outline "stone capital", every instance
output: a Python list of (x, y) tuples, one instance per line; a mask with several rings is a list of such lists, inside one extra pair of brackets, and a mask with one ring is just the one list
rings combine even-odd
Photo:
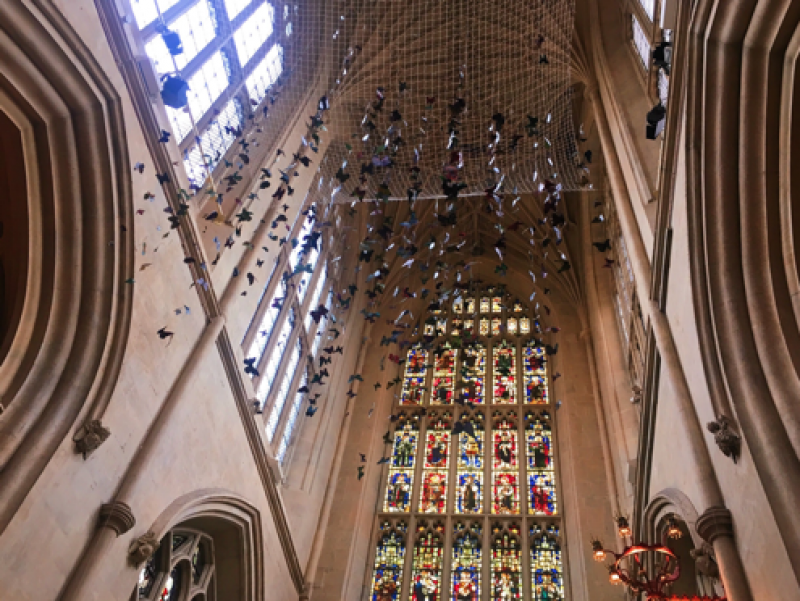
[(119, 536), (129, 531), (135, 525), (136, 521), (131, 509), (126, 503), (119, 501), (103, 504), (100, 509), (99, 516), (99, 526), (111, 529)]
[(695, 526), (698, 533), (704, 540), (711, 544), (719, 537), (726, 537), (733, 538), (733, 531), (732, 514), (727, 508), (719, 506), (711, 506), (697, 520)]

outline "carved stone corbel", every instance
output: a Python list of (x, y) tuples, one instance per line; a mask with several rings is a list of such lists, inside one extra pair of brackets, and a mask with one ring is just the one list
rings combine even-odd
[(128, 559), (131, 565), (137, 567), (152, 557), (159, 547), (160, 543), (155, 534), (151, 531), (131, 541), (128, 551)]
[(714, 541), (720, 537), (728, 537), (733, 538), (734, 530), (733, 532), (732, 514), (727, 508), (719, 506), (711, 506), (697, 520), (695, 526), (697, 533), (708, 543), (713, 545)]
[(711, 545), (704, 542), (701, 546), (690, 551), (690, 555), (695, 563), (696, 572), (711, 579), (719, 579), (720, 574), (718, 565)]
[(99, 516), (99, 526), (110, 528), (119, 536), (129, 531), (135, 524), (135, 518), (130, 507), (125, 503), (117, 501), (101, 505)]
[(104, 427), (99, 419), (95, 419), (87, 422), (77, 431), (73, 438), (75, 444), (76, 452), (81, 453), (84, 459), (106, 441), (110, 435), (110, 430)]
[(741, 449), (741, 437), (731, 429), (732, 421), (724, 415), (720, 415), (717, 420), (707, 423), (707, 428), (714, 436), (714, 440), (718, 447), (726, 457), (731, 457), (735, 464)]

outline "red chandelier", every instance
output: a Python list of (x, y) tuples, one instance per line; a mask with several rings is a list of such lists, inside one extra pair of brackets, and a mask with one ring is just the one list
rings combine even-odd
[[(724, 597), (690, 596), (669, 595), (664, 590), (680, 577), (680, 564), (679, 559), (672, 550), (664, 545), (658, 544), (632, 543), (628, 545), (619, 553), (605, 549), (600, 541), (596, 539), (591, 542), (594, 560), (602, 563), (610, 556), (614, 561), (608, 566), (609, 580), (612, 584), (624, 584), (636, 595), (643, 594), (648, 601), (726, 601)], [(620, 516), (617, 520), (617, 529), (619, 534), (626, 542), (633, 534), (626, 517)], [(678, 534), (670, 537), (680, 538), (679, 530)]]

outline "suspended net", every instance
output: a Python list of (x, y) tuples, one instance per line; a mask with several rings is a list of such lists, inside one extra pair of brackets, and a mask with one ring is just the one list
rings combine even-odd
[(329, 144), (311, 192), (312, 200), (334, 197), (335, 202), (477, 196), (489, 191), (521, 194), (540, 192), (551, 182), (565, 191), (581, 187), (572, 119), (569, 63), (574, 17), (574, 0), (496, 0), (492, 2), (469, 0), (346, 0), (308, 6), (307, 27), (293, 42), (292, 57), (306, 74), (313, 70), (307, 61), (316, 62), (330, 108), (323, 115)]

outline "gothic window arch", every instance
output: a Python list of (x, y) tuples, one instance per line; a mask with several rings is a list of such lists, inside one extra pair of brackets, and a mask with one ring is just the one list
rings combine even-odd
[(162, 538), (158, 550), (142, 567), (132, 601), (215, 601), (217, 597), (217, 590), (214, 541), (211, 537), (198, 530), (182, 527), (177, 527)]
[[(372, 575), (373, 601), (432, 599), (458, 601), (528, 599), (555, 600), (564, 598), (558, 458), (550, 363), (555, 347), (545, 340), (547, 333), (529, 307), (497, 287), (470, 291), (448, 302), (432, 302), (422, 319), (418, 338), (406, 352), (399, 369), (402, 382), (394, 401), (394, 430), (387, 435), (387, 462)], [(391, 573), (402, 575), (388, 584), (384, 574), (386, 525), (399, 520), (408, 526), (408, 552)]]

